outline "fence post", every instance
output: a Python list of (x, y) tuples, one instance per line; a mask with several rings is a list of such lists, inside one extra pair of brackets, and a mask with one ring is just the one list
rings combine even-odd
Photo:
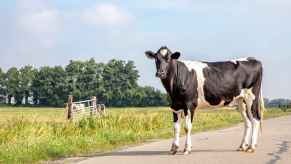
[(68, 105), (68, 111), (67, 118), (68, 120), (72, 119), (73, 115), (72, 110), (73, 100), (73, 96), (71, 95), (69, 95), (68, 100), (67, 107)]
[(102, 114), (105, 115), (106, 113), (106, 109), (105, 104), (102, 104), (101, 107)]
[(97, 113), (96, 103), (97, 105), (96, 100), (97, 100), (95, 96), (92, 96), (91, 99), (91, 104), (92, 108), (90, 108), (90, 113), (91, 117), (92, 115)]

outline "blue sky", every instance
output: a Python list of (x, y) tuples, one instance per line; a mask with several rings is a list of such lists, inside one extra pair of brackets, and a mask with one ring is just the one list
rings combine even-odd
[(242, 57), (253, 56), (261, 60), (265, 67), (263, 86), (263, 92), (265, 96), (272, 98), (284, 97), (291, 98), (291, 73), (290, 69), (291, 57), (291, 0), (285, 0), (150, 0), (139, 1), (117, 0), (100, 0), (96, 1), (90, 0), (85, 1), (77, 0), (64, 1), (56, 0), (24, 0), (8, 1), (0, 0), (0, 67), (6, 69), (12, 66), (20, 67), (29, 64), (37, 67), (45, 65), (66, 65), (70, 59), (80, 59), (85, 60), (92, 57), (99, 62), (105, 62), (113, 58), (135, 61), (141, 77), (139, 81), (140, 85), (150, 85), (163, 90), (159, 80), (155, 78), (155, 67), (153, 62), (144, 57), (144, 50), (157, 50), (161, 45), (166, 45), (171, 49), (181, 51), (181, 59), (194, 60), (218, 61)]

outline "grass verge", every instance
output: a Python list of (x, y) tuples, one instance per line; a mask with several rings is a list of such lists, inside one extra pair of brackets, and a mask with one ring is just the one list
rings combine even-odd
[[(122, 146), (144, 142), (149, 139), (168, 138), (172, 136), (172, 115), (165, 107), (157, 108), (132, 108), (110, 109), (108, 114), (105, 117), (96, 119), (91, 118), (83, 119), (78, 122), (69, 122), (64, 119), (64, 113), (62, 109), (44, 108), (8, 108), (2, 107), (0, 110), (0, 163), (36, 163), (42, 160), (49, 160), (64, 157), (75, 156), (83, 154), (87, 154), (112, 150)], [(192, 132), (196, 132), (227, 127), (241, 122), (240, 114), (237, 111), (228, 109), (220, 109), (222, 110), (204, 111), (198, 111), (193, 123)], [(266, 118), (276, 117), (291, 114), (291, 111), (284, 112), (278, 109), (268, 109), (265, 113)]]

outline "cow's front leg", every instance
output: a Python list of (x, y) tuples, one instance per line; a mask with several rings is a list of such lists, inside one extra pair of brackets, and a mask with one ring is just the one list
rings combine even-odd
[(170, 153), (174, 155), (175, 154), (177, 153), (179, 146), (179, 142), (180, 126), (179, 119), (178, 114), (177, 114), (173, 112), (173, 118), (174, 134), (174, 138), (171, 148)]
[(185, 113), (185, 129), (186, 139), (185, 143), (184, 154), (190, 154), (191, 152), (192, 145), (191, 140), (191, 134), (192, 124), (190, 116), (190, 113), (188, 109)]

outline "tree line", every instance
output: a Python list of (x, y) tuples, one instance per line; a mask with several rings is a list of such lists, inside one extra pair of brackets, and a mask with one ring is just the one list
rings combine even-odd
[(168, 100), (167, 95), (152, 87), (148, 86), (143, 87), (138, 85), (139, 73), (135, 66), (133, 61), (111, 60), (107, 63), (98, 63), (93, 59), (85, 61), (75, 61), (71, 60), (65, 67), (59, 66), (50, 67), (48, 66), (44, 66), (37, 69), (29, 65), (23, 67), (19, 69), (12, 67), (5, 72), (0, 67), (0, 98), (2, 102), (10, 104), (14, 102), (16, 105), (25, 104), (30, 104), (42, 106), (63, 106), (69, 95), (73, 95), (75, 101), (88, 99), (92, 96), (96, 96), (99, 103), (103, 103), (109, 106), (161, 106), (168, 105)]
[(270, 99), (264, 98), (264, 102), (266, 107), (277, 107), (281, 108), (282, 107), (291, 108), (291, 100), (289, 99), (280, 98), (276, 99)]

